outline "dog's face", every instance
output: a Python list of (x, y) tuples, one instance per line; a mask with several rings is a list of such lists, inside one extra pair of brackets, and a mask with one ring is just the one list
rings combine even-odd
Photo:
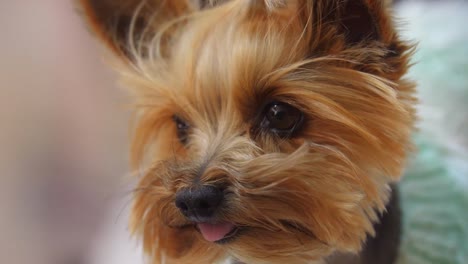
[(230, 256), (247, 263), (307, 263), (320, 260), (334, 251), (358, 252), (367, 234), (373, 235), (372, 224), (385, 207), (389, 183), (398, 179), (403, 167), (413, 125), (413, 85), (400, 77), (407, 71), (409, 47), (398, 39), (383, 1), (367, 0), (314, 0), (238, 0), (213, 2), (180, 0), (162, 1), (127, 0), (117, 4), (110, 0), (81, 0), (82, 5), (93, 28), (128, 66), (122, 70), (123, 80), (136, 94), (137, 118), (132, 152), (135, 165), (147, 164), (135, 194), (131, 228), (143, 239), (144, 247), (155, 263), (211, 263)]

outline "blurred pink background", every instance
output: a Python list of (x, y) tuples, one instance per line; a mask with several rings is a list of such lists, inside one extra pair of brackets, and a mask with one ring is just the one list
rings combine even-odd
[[(109, 263), (98, 260), (105, 250), (106, 242), (99, 237), (108, 237), (106, 228), (110, 226), (125, 230), (125, 212), (119, 217), (112, 209), (113, 201), (130, 198), (124, 177), (127, 172), (127, 111), (125, 107), (126, 100), (116, 83), (114, 75), (104, 63), (103, 52), (89, 34), (75, 11), (71, 1), (55, 0), (23, 0), (19, 1), (0, 1), (0, 30), (2, 36), (0, 43), (0, 147), (0, 170), (1, 174), (0, 191), (0, 231), (0, 263), (70, 264), (91, 263)], [(114, 211), (124, 208), (119, 205)]]

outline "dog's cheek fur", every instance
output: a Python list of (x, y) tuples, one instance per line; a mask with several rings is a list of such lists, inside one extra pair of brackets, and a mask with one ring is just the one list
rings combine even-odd
[[(232, 219), (253, 229), (252, 233), (248, 233), (232, 246), (234, 252), (240, 259), (247, 258), (256, 258), (255, 263), (264, 259), (266, 251), (270, 255), (269, 262), (274, 263), (282, 263), (277, 259), (293, 259), (297, 262), (318, 259), (332, 250), (353, 251), (358, 251), (367, 233), (372, 233), (372, 220), (376, 219), (374, 208), (376, 202), (367, 200), (365, 190), (359, 177), (367, 175), (356, 175), (352, 168), (342, 160), (339, 153), (329, 149), (318, 147), (310, 149), (304, 148), (288, 157), (272, 155), (261, 156), (251, 163), (246, 171), (251, 171), (241, 180), (249, 183), (249, 186), (239, 190), (240, 194), (239, 202), (231, 208), (238, 215), (233, 215)], [(316, 154), (307, 154), (308, 150)], [(243, 248), (247, 243), (249, 248)]]

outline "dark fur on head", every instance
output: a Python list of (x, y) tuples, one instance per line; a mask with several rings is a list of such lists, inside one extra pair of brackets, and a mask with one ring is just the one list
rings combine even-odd
[[(389, 184), (399, 179), (404, 166), (414, 122), (414, 84), (402, 78), (408, 69), (411, 46), (401, 40), (395, 30), (390, 11), (382, 0), (234, 0), (229, 1), (149, 0), (79, 0), (92, 29), (118, 54), (123, 81), (136, 95), (136, 123), (132, 152), (133, 166), (140, 167), (144, 158), (149, 162), (135, 194), (131, 225), (134, 232), (142, 238), (145, 249), (155, 263), (211, 263), (230, 257), (249, 263), (305, 263), (318, 262), (334, 252), (359, 252), (367, 236), (375, 233), (373, 225), (384, 210), (390, 194)], [(222, 207), (216, 216), (218, 221), (229, 221), (241, 228), (239, 236), (226, 244), (208, 243), (174, 204), (178, 191), (200, 184), (221, 187), (224, 195)], [(273, 102), (281, 102), (299, 110), (303, 118), (294, 133), (286, 134), (273, 133), (260, 125), (267, 106)], [(174, 117), (188, 125), (181, 131)]]

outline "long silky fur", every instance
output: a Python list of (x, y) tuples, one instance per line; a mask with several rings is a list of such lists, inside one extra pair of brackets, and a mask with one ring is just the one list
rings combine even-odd
[[(142, 238), (144, 248), (154, 263), (213, 263), (231, 257), (246, 263), (317, 263), (334, 251), (359, 252), (367, 235), (374, 235), (373, 224), (383, 211), (389, 195), (388, 184), (398, 180), (404, 167), (407, 154), (411, 148), (410, 136), (414, 123), (414, 84), (403, 77), (408, 68), (412, 47), (398, 38), (392, 23), (390, 12), (381, 1), (364, 1), (372, 14), (380, 34), (379, 39), (348, 43), (335, 14), (343, 1), (256, 1), (252, 0), (210, 1), (204, 4), (178, 0), (170, 2), (179, 7), (176, 12), (163, 0), (154, 14), (176, 14), (172, 16), (146, 18), (150, 29), (140, 30), (137, 43), (130, 33), (131, 47), (124, 52), (130, 61), (119, 69), (123, 81), (135, 94), (135, 125), (132, 155), (133, 167), (148, 166), (135, 194), (131, 225), (133, 232)], [(220, 220), (230, 221), (241, 227), (242, 234), (233, 242), (221, 245), (206, 242), (174, 205), (176, 191), (192, 185), (194, 181), (206, 184), (226, 186), (226, 201), (220, 214)], [(284, 101), (300, 109), (306, 118), (300, 133), (289, 139), (281, 139), (254, 129), (254, 123), (265, 104), (273, 100)], [(191, 124), (189, 142), (185, 147), (177, 140), (174, 114)], [(148, 13), (149, 2), (137, 12)]]

